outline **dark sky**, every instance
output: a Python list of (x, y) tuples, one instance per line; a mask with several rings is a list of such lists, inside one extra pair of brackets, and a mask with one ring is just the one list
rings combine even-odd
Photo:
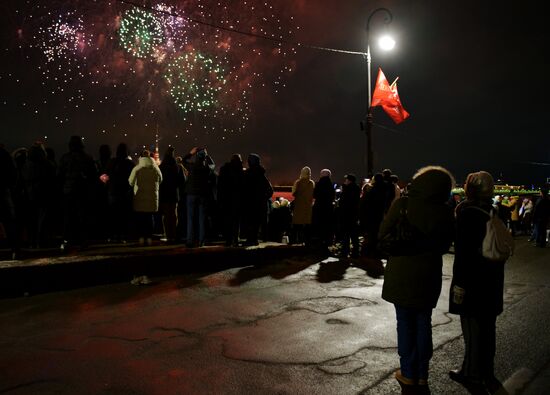
[[(390, 82), (399, 75), (399, 92), (402, 103), (411, 116), (398, 126), (379, 108), (374, 111), (374, 161), (375, 171), (390, 168), (403, 179), (409, 179), (419, 167), (431, 164), (446, 166), (461, 183), (467, 173), (483, 169), (511, 183), (540, 183), (550, 176), (550, 135), (547, 130), (548, 44), (544, 15), (536, 2), (528, 1), (510, 6), (500, 2), (446, 1), (272, 0), (273, 7), (265, 29), (300, 25), (288, 39), (306, 44), (355, 51), (365, 51), (365, 28), (368, 15), (378, 7), (386, 7), (394, 14), (389, 29), (398, 43), (392, 52), (383, 53), (375, 46), (374, 37), (384, 30), (383, 16), (379, 15), (371, 21), (372, 81), (380, 65)], [(219, 133), (219, 128), (231, 122), (216, 120), (208, 132), (196, 127), (201, 121), (193, 114), (184, 121), (165, 98), (148, 101), (148, 105), (141, 108), (136, 99), (148, 93), (139, 82), (113, 93), (112, 83), (126, 78), (123, 74), (109, 73), (109, 87), (102, 73), (97, 84), (90, 84), (90, 78), (74, 79), (53, 96), (49, 92), (54, 83), (41, 84), (40, 67), (48, 66), (32, 32), (48, 21), (45, 17), (25, 18), (25, 12), (36, 14), (32, 1), (25, 7), (17, 0), (9, 0), (3, 4), (2, 43), (3, 59), (0, 71), (0, 112), (3, 122), (0, 140), (11, 150), (48, 135), (47, 144), (63, 154), (70, 134), (83, 134), (89, 152), (96, 157), (99, 144), (108, 142), (113, 148), (123, 139), (136, 149), (153, 143), (155, 127), (159, 125), (162, 151), (170, 143), (181, 153), (196, 145), (206, 145), (219, 166), (234, 152), (261, 154), (273, 184), (287, 184), (297, 178), (302, 167), (310, 166), (316, 179), (320, 169), (330, 168), (337, 182), (348, 172), (365, 175), (365, 137), (358, 125), (365, 115), (367, 98), (366, 63), (362, 56), (310, 49), (304, 46), (285, 57), (264, 57), (262, 61), (248, 49), (253, 47), (269, 53), (274, 48), (272, 42), (232, 34), (231, 44), (241, 41), (243, 50), (232, 53), (232, 61), (246, 60), (246, 73), (260, 72), (264, 81), (273, 81), (276, 73), (286, 66), (293, 66), (284, 75), (284, 87), (258, 84), (249, 90), (249, 120), (245, 130), (227, 134)], [(107, 1), (61, 1), (43, 2), (58, 10), (75, 8), (84, 12), (84, 24), (102, 13)], [(238, 1), (228, 1), (231, 6), (223, 11), (226, 18), (241, 17), (239, 30), (248, 23)], [(111, 58), (122, 54), (111, 47), (105, 47), (103, 62), (117, 63)], [(140, 73), (157, 73), (158, 66), (145, 66)], [(196, 121), (188, 134), (177, 132), (187, 129), (190, 119)], [(72, 104), (82, 96), (87, 98), (78, 109)], [(99, 68), (90, 58), (86, 67)], [(104, 96), (109, 97), (103, 104), (93, 104)], [(75, 71), (79, 64), (77, 59), (70, 70)], [(117, 12), (123, 12), (124, 6), (119, 4)], [(241, 73), (240, 84), (247, 79)], [(116, 107), (111, 100), (123, 103)]]

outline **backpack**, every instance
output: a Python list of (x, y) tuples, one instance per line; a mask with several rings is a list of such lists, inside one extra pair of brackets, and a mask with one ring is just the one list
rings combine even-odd
[(486, 233), (482, 243), (481, 252), (483, 257), (491, 261), (504, 263), (513, 253), (514, 249), (514, 240), (503, 221), (494, 213), (494, 209), (489, 212), (475, 206), (470, 206), (490, 216), (486, 223)]

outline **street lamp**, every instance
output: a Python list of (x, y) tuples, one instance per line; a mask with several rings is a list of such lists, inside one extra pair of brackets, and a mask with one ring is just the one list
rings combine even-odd
[[(368, 89), (368, 101), (367, 108), (366, 123), (364, 128), (366, 136), (366, 157), (367, 175), (370, 179), (373, 175), (373, 160), (372, 137), (373, 118), (371, 110), (372, 93), (371, 86), (371, 59), (369, 35), (370, 25), (371, 20), (375, 14), (382, 12), (386, 14), (383, 24), (387, 25), (392, 22), (393, 17), (390, 11), (385, 8), (376, 8), (369, 16), (367, 21), (366, 30), (367, 51), (366, 55), (367, 65)], [(384, 50), (391, 50), (395, 45), (395, 41), (387, 35), (380, 38), (379, 43), (380, 47)]]

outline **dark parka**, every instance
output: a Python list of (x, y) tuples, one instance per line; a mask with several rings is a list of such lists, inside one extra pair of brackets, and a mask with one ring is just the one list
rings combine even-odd
[(249, 167), (244, 171), (243, 182), (243, 186), (244, 190), (243, 199), (246, 206), (246, 210), (252, 215), (267, 215), (267, 204), (273, 193), (272, 185), (266, 176), (266, 171), (260, 163), (260, 160), (258, 156), (251, 153), (248, 159), (249, 163)]
[(332, 182), (330, 176), (325, 176), (320, 178), (318, 182), (315, 185), (313, 193), (314, 202), (313, 206), (312, 219), (314, 225), (332, 225), (333, 223), (335, 194), (335, 190)]
[(422, 252), (416, 250), (415, 255), (399, 256), (390, 256), (385, 269), (382, 298), (391, 303), (404, 307), (421, 309), (432, 308), (436, 306), (441, 291), (442, 281), (442, 255), (448, 251), (454, 236), (454, 215), (452, 209), (446, 204), (451, 190), (452, 181), (448, 174), (438, 170), (430, 170), (413, 179), (409, 192), (409, 196), (401, 198), (395, 201), (381, 225), (379, 233), (380, 240), (395, 226), (402, 210), (406, 209), (408, 221), (420, 232), (418, 243)]
[(175, 158), (167, 158), (159, 165), (162, 175), (162, 182), (159, 188), (159, 199), (161, 203), (177, 203), (180, 199), (180, 195), (184, 192), (179, 190), (180, 186), (185, 184), (185, 179), (183, 167), (177, 164)]
[(89, 194), (93, 192), (93, 188), (97, 185), (98, 175), (94, 160), (91, 156), (84, 152), (84, 146), (79, 138), (71, 137), (69, 144), (69, 152), (64, 154), (60, 159), (58, 171), (58, 177), (61, 183), (63, 194), (67, 195), (71, 195), (78, 199), (92, 198)]
[(133, 194), (133, 190), (128, 181), (130, 175), (134, 167), (134, 163), (122, 151), (119, 155), (117, 151), (117, 156), (110, 161), (107, 167), (107, 172), (109, 179), (107, 183), (109, 199), (111, 203), (116, 202), (132, 201)]
[(213, 198), (214, 191), (211, 178), (213, 171), (214, 163), (211, 157), (207, 155), (203, 156), (195, 155), (195, 161), (190, 161), (193, 155), (187, 154), (183, 159), (184, 165), (188, 171), (189, 174), (187, 180), (185, 188), (185, 193), (188, 195), (194, 195), (209, 199)]
[(26, 192), (29, 203), (36, 207), (46, 207), (50, 205), (54, 197), (56, 184), (56, 171), (55, 167), (51, 162), (47, 160), (45, 149), (38, 145), (34, 145), (29, 149), (28, 158), (22, 170), (22, 174), (25, 185)]
[[(457, 229), (455, 248), (455, 257), (453, 269), (453, 278), (451, 286), (449, 313), (474, 316), (495, 316), (500, 314), (503, 310), (504, 263), (492, 262), (483, 257), (481, 253), (482, 242), (486, 232), (486, 223), (490, 216), (471, 206), (476, 206), (488, 212), (493, 209), (490, 201), (483, 202), (466, 200), (456, 207)], [(453, 301), (453, 288), (455, 284), (465, 290), (462, 305), (456, 305)]]
[(4, 147), (0, 145), (0, 222), (4, 223), (8, 221), (13, 221), (15, 217), (14, 205), (12, 197), (12, 191), (15, 185), (17, 174), (16, 168), (13, 160), (10, 154)]
[(355, 183), (348, 184), (342, 184), (342, 192), (339, 199), (338, 203), (338, 207), (339, 219), (342, 226), (348, 226), (351, 224), (356, 224), (359, 218), (359, 213), (360, 195), (361, 191), (359, 186)]
[(230, 162), (225, 163), (220, 169), (218, 179), (217, 189), (218, 195), (218, 200), (220, 207), (225, 213), (230, 212), (235, 213), (239, 213), (241, 209), (244, 180), (244, 171), (242, 161), (237, 157), (233, 157)]

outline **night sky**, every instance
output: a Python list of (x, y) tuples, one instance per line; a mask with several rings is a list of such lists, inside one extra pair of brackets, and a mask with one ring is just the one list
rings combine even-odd
[[(298, 177), (301, 167), (310, 165), (316, 180), (322, 168), (330, 168), (337, 183), (349, 172), (365, 177), (365, 137), (359, 126), (366, 113), (367, 93), (366, 61), (363, 56), (310, 48), (314, 46), (359, 52), (366, 51), (365, 30), (368, 15), (378, 7), (386, 7), (394, 14), (388, 29), (398, 43), (392, 52), (381, 52), (376, 45), (376, 36), (385, 31), (383, 14), (377, 14), (371, 21), (372, 79), (374, 83), (379, 65), (391, 83), (399, 75), (399, 96), (411, 118), (396, 126), (380, 108), (374, 109), (374, 171), (389, 168), (405, 181), (420, 167), (434, 163), (448, 168), (461, 183), (470, 171), (485, 170), (509, 183), (540, 184), (550, 175), (550, 135), (547, 130), (548, 40), (543, 12), (533, 0), (510, 5), (499, 2), (456, 1), (276, 0), (255, 1), (164, 0), (164, 10), (196, 21), (165, 17), (144, 19), (152, 29), (151, 47), (132, 45), (135, 7), (115, 1), (73, 0), (35, 1), (3, 0), (1, 7), (0, 115), (3, 123), (0, 140), (10, 151), (39, 139), (56, 150), (58, 157), (65, 152), (71, 134), (84, 135), (87, 151), (97, 158), (99, 144), (108, 143), (114, 149), (123, 140), (136, 152), (153, 144), (158, 127), (161, 153), (171, 144), (181, 154), (198, 145), (206, 146), (219, 166), (233, 153), (260, 153), (273, 184), (288, 184)], [(201, 99), (186, 104), (185, 82), (196, 81)], [(160, 1), (136, 1), (146, 7), (159, 7)], [(196, 20), (227, 28), (219, 31)], [(253, 36), (266, 34), (275, 40), (265, 40)], [(245, 31), (252, 35), (237, 34), (228, 30)]]

